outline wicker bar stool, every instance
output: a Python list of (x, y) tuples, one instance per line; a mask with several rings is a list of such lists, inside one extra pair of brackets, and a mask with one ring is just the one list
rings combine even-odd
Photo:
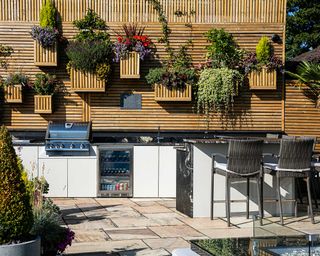
[[(280, 217), (281, 225), (284, 225), (283, 218), (283, 213), (281, 193), (281, 186), (280, 182), (283, 177), (305, 178), (307, 182), (307, 188), (309, 208), (309, 213), (312, 223), (314, 223), (314, 219), (312, 207), (311, 188), (311, 184), (310, 180), (312, 175), (312, 171), (311, 166), (314, 143), (314, 139), (300, 138), (294, 138), (290, 139), (282, 139), (280, 145), (280, 151), (279, 156), (273, 155), (278, 159), (278, 163), (263, 163), (265, 173), (268, 173), (276, 176), (277, 182), (277, 198), (279, 206)], [(297, 200), (295, 197), (295, 213), (297, 216)]]
[[(250, 196), (249, 185), (250, 179), (254, 178), (257, 182), (257, 190), (259, 210), (260, 217), (263, 215), (262, 196), (263, 184), (262, 161), (262, 154), (263, 140), (230, 140), (227, 155), (219, 154), (212, 154), (212, 169), (211, 192), (211, 210), (210, 215), (212, 221), (214, 210), (214, 203), (216, 202), (214, 198), (214, 178), (215, 174), (219, 174), (225, 176), (226, 184), (225, 199), (227, 223), (230, 227), (230, 195), (231, 179), (246, 179), (247, 183), (246, 206), (246, 210), (247, 218), (249, 218), (249, 194)], [(221, 163), (216, 161), (217, 155), (226, 159), (226, 163)]]

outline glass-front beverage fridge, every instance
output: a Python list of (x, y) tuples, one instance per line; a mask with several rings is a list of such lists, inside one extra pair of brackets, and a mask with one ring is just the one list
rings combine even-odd
[(99, 166), (100, 170), (99, 187), (100, 185), (99, 194), (100, 197), (132, 197), (133, 186), (132, 182), (133, 176), (133, 148), (112, 148), (114, 147), (103, 148), (103, 147), (99, 149)]

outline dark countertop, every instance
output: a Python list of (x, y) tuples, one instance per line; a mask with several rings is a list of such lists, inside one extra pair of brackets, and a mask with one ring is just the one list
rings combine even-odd
[(184, 142), (194, 144), (219, 144), (228, 143), (229, 140), (234, 139), (252, 139), (263, 140), (264, 142), (269, 144), (270, 143), (275, 144), (280, 143), (280, 140), (282, 139), (276, 138), (258, 137), (242, 137), (238, 136), (240, 137), (226, 137), (222, 138), (206, 139), (188, 139), (184, 140)]

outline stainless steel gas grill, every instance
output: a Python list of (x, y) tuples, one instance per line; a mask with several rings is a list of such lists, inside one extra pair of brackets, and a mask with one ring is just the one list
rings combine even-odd
[(61, 155), (65, 156), (82, 155), (89, 155), (90, 151), (90, 142), (91, 122), (60, 122), (58, 123), (50, 122), (48, 126), (46, 134), (46, 138), (45, 149), (48, 155)]

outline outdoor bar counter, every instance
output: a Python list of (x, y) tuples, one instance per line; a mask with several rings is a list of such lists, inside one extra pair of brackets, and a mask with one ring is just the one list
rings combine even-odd
[[(177, 147), (177, 193), (176, 197), (177, 205), (177, 210), (191, 217), (209, 217), (210, 213), (212, 162), (211, 157), (213, 153), (227, 154), (229, 138), (219, 138), (215, 139), (205, 139), (185, 140), (185, 145), (182, 147)], [(245, 201), (246, 197), (246, 179), (233, 179), (231, 185), (231, 216), (241, 215), (245, 217), (246, 205)], [(263, 195), (264, 199), (264, 212), (266, 216), (270, 215), (279, 216), (278, 205), (274, 199), (276, 199), (276, 178), (269, 174), (265, 174)], [(225, 217), (225, 177), (216, 173), (214, 181), (214, 197), (215, 201), (214, 208), (214, 217)], [(284, 199), (293, 199), (295, 194), (294, 178), (283, 178), (281, 181), (281, 193)], [(263, 153), (271, 153), (278, 154), (280, 146), (280, 139), (260, 137), (259, 138), (264, 140)], [(256, 179), (250, 180), (250, 214), (258, 213), (257, 194)], [(294, 203), (283, 201), (283, 210), (285, 215), (294, 215)], [(226, 161), (221, 158), (216, 158), (216, 162), (220, 162)], [(245, 200), (242, 202), (232, 202), (232, 200)]]

